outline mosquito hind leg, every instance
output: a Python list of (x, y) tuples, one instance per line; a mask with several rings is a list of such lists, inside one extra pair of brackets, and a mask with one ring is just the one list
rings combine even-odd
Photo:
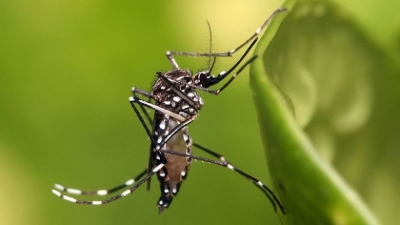
[(161, 163), (143, 178), (137, 182), (134, 186), (119, 194), (110, 198), (103, 200), (92, 201), (80, 200), (71, 197), (63, 194), (61, 193), (57, 190), (53, 189), (52, 192), (59, 197), (67, 201), (73, 202), (73, 203), (77, 204), (98, 205), (103, 205), (114, 201), (124, 197), (132, 193), (137, 189), (145, 182), (161, 169), (165, 166)]
[(115, 187), (109, 189), (91, 190), (82, 190), (71, 188), (65, 187), (59, 184), (55, 184), (54, 188), (59, 190), (59, 191), (71, 194), (78, 195), (92, 195), (103, 196), (108, 195), (132, 185), (138, 180), (146, 174), (147, 170), (142, 171), (140, 174), (133, 178), (128, 180), (122, 184)]
[(238, 173), (250, 181), (265, 194), (270, 201), (276, 212), (276, 203), (283, 214), (285, 214), (285, 212), (284, 208), (279, 200), (272, 190), (265, 185), (259, 180), (238, 168), (234, 166), (225, 159), (222, 155), (202, 146), (198, 144), (194, 144), (194, 146), (210, 154), (215, 157), (220, 159), (222, 161), (208, 159), (203, 157), (196, 156), (178, 152), (169, 150), (160, 150), (162, 151), (169, 154), (179, 155), (179, 156), (191, 158), (217, 165), (225, 167), (233, 171)]

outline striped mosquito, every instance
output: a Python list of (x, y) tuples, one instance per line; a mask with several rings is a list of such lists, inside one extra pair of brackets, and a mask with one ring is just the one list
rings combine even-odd
[[(227, 52), (215, 53), (203, 53), (168, 51), (166, 55), (173, 68), (167, 72), (156, 72), (157, 77), (150, 92), (136, 88), (132, 88), (133, 97), (128, 98), (132, 107), (151, 141), (150, 154), (147, 168), (137, 176), (114, 188), (94, 191), (85, 191), (66, 187), (56, 184), (52, 192), (60, 198), (78, 204), (101, 205), (109, 203), (133, 193), (137, 189), (146, 182), (149, 190), (151, 177), (156, 174), (160, 183), (161, 195), (157, 203), (160, 214), (170, 205), (173, 199), (177, 195), (182, 183), (186, 178), (192, 159), (198, 160), (225, 167), (238, 173), (250, 181), (267, 196), (276, 211), (277, 205), (281, 212), (285, 213), (284, 208), (274, 193), (260, 181), (227, 161), (222, 155), (193, 142), (188, 131), (188, 125), (195, 120), (203, 105), (203, 101), (197, 90), (217, 95), (223, 91), (257, 56), (251, 58), (241, 65), (242, 62), (257, 41), (259, 33), (265, 28), (276, 14), (287, 9), (280, 8), (274, 11), (254, 34), (239, 46)], [(209, 57), (210, 61), (208, 70), (198, 72), (194, 75), (188, 70), (180, 69), (174, 57), (176, 55), (200, 57)], [(216, 76), (211, 73), (217, 57), (229, 57), (249, 43), (251, 43), (237, 62), (227, 71), (222, 71)], [(102, 196), (114, 193), (125, 188), (128, 189), (119, 194), (104, 200), (90, 201), (78, 200), (63, 194), (61, 192), (78, 195), (95, 195)], [(192, 147), (196, 147), (219, 160), (214, 160), (192, 155)], [(232, 73), (232, 75), (223, 86), (215, 91), (208, 88), (219, 83)], [(146, 108), (154, 110), (154, 117), (152, 119), (147, 111)]]

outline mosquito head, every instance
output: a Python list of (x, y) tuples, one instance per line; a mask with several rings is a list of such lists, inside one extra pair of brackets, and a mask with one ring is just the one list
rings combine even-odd
[(192, 79), (194, 84), (197, 86), (205, 88), (207, 88), (215, 84), (213, 81), (213, 77), (211, 76), (209, 71), (208, 70), (206, 71), (201, 71), (195, 74)]

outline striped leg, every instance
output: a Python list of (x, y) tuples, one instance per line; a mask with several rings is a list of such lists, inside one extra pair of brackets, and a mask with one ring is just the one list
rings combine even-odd
[[(279, 205), (278, 206), (283, 213), (285, 213), (283, 206), (273, 192), (259, 180), (244, 172), (236, 168), (231, 164), (221, 155), (196, 143), (193, 143), (193, 147), (194, 146), (219, 159), (222, 162), (207, 159), (195, 156), (191, 156), (184, 154), (178, 153), (171, 151), (169, 153), (197, 159), (226, 167), (237, 172), (243, 176), (248, 179), (258, 188), (266, 195), (273, 205), (273, 206), (276, 211), (276, 207), (275, 202)], [(142, 111), (145, 115), (149, 123), (153, 122), (148, 114), (148, 112), (142, 108)], [(182, 128), (178, 129), (175, 129), (175, 131), (178, 131)], [(169, 140), (169, 138), (167, 138), (163, 141)], [(168, 152), (168, 149), (163, 151)], [(177, 132), (173, 132), (174, 135)], [(149, 190), (149, 184), (148, 186), (147, 190), (148, 188)], [(228, 85), (230, 82), (229, 80)]]
[[(173, 136), (182, 129), (187, 126), (191, 123), (196, 119), (196, 116), (192, 116), (191, 118), (187, 119), (180, 115), (160, 107), (156, 105), (143, 100), (136, 97), (130, 97), (129, 100), (137, 116), (141, 122), (153, 144), (157, 147), (156, 151), (157, 150), (167, 142)], [(139, 104), (141, 109), (145, 114), (147, 120), (152, 122), (147, 112), (143, 107), (147, 107), (160, 112), (168, 115), (173, 118), (177, 119), (177, 120), (182, 123), (179, 124), (170, 131), (169, 135), (164, 138), (165, 139), (154, 140), (151, 132), (145, 121), (137, 108), (134, 103), (138, 103)], [(134, 94), (135, 93), (135, 89), (133, 89)], [(149, 93), (149, 97), (151, 97), (150, 95)], [(142, 93), (139, 94), (143, 94), (143, 91)]]
[[(122, 193), (112, 197), (104, 200), (90, 201), (78, 200), (74, 198), (62, 194), (58, 191), (54, 189), (52, 191), (54, 194), (63, 199), (77, 204), (99, 205), (101, 205), (109, 203), (119, 199), (128, 195), (132, 193), (137, 189), (145, 182), (161, 169), (164, 167), (164, 164), (161, 164), (156, 167), (149, 173), (143, 178), (137, 182), (134, 186), (123, 192)], [(80, 194), (79, 191), (81, 190), (73, 189), (69, 189), (69, 193), (76, 194)], [(100, 195), (104, 193), (105, 190), (100, 190)], [(146, 172), (147, 170), (140, 174), (143, 176)], [(99, 195), (99, 192), (95, 194)], [(63, 188), (61, 185), (59, 187)], [(127, 181), (131, 181), (132, 183), (132, 180)]]
[(173, 56), (176, 55), (188, 56), (195, 57), (230, 57), (236, 52), (258, 37), (258, 36), (262, 30), (266, 27), (276, 14), (277, 14), (283, 11), (284, 11), (288, 10), (284, 8), (280, 8), (276, 10), (275, 10), (258, 29), (256, 29), (255, 33), (246, 40), (240, 45), (235, 48), (230, 50), (231, 51), (215, 53), (210, 52), (206, 53), (187, 52), (175, 51), (168, 51), (167, 50), (166, 55), (170, 63), (174, 68), (175, 70), (179, 70), (179, 67), (175, 60)]
[(250, 175), (234, 166), (230, 163), (221, 155), (215, 152), (201, 146), (197, 144), (194, 144), (194, 146), (220, 159), (222, 161), (213, 160), (201, 157), (178, 152), (169, 150), (160, 150), (162, 151), (169, 154), (179, 155), (179, 156), (191, 158), (199, 160), (204, 162), (208, 162), (217, 165), (225, 167), (238, 173), (244, 177), (249, 180), (267, 196), (273, 206), (275, 211), (276, 211), (276, 203), (283, 214), (285, 214), (285, 212), (284, 208), (277, 197), (273, 192), (271, 189), (270, 189), (259, 180)]
[[(187, 119), (177, 114), (162, 108), (154, 104), (145, 101), (137, 97), (137, 93), (138, 94), (149, 97), (149, 99), (154, 98), (152, 94), (142, 90), (135, 88), (131, 88), (134, 96), (129, 98), (131, 105), (145, 130), (153, 145), (156, 146), (156, 151), (159, 151), (161, 147), (177, 133), (184, 128), (194, 121), (196, 118), (195, 116), (189, 119)], [(149, 115), (145, 108), (146, 107), (150, 108), (156, 111), (159, 111), (172, 117), (177, 119), (178, 121), (182, 122), (172, 129), (169, 134), (163, 139), (159, 137), (156, 141), (151, 132), (149, 127), (143, 117), (134, 103), (138, 103), (141, 110), (143, 112), (148, 123), (153, 124), (153, 121)], [(153, 165), (152, 153), (152, 149), (150, 149), (149, 153), (148, 167), (147, 172), (149, 173)], [(147, 190), (151, 189), (150, 188), (151, 179), (148, 179)]]
[(91, 191), (86, 190), (82, 190), (71, 188), (65, 187), (59, 184), (55, 184), (54, 188), (59, 190), (59, 191), (71, 194), (78, 195), (92, 195), (103, 196), (108, 195), (125, 188), (130, 186), (134, 184), (134, 183), (145, 175), (147, 170), (145, 170), (142, 172), (134, 178), (130, 179), (124, 183), (115, 187), (109, 189), (95, 190), (89, 190)]

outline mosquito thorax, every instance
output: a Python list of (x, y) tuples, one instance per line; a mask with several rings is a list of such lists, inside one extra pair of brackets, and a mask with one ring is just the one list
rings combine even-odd
[[(204, 103), (202, 99), (193, 86), (194, 85), (192, 73), (187, 70), (172, 70), (164, 73), (160, 72), (157, 73), (158, 78), (156, 80), (154, 84), (152, 93), (154, 97), (157, 104), (166, 109), (176, 113), (186, 118), (190, 118), (197, 115), (197, 111), (200, 110)], [(167, 82), (161, 78), (165, 78), (169, 81)]]

